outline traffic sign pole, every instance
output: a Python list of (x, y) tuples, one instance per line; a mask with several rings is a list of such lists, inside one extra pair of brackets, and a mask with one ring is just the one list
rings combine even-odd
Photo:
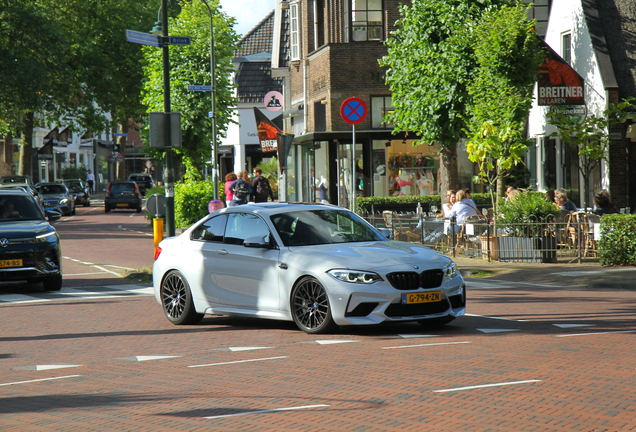
[(351, 187), (350, 210), (355, 212), (356, 192), (356, 170), (355, 147), (356, 142), (355, 137), (355, 125), (362, 122), (366, 118), (367, 112), (367, 107), (364, 101), (356, 97), (352, 97), (345, 100), (342, 104), (340, 110), (341, 115), (344, 121), (352, 125), (352, 133), (351, 156), (352, 160)]

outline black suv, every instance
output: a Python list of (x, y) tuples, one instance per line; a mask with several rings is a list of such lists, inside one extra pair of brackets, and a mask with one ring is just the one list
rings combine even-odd
[(60, 239), (55, 230), (46, 219), (57, 220), (61, 216), (59, 212), (51, 211), (45, 213), (36, 202), (31, 194), (24, 190), (0, 189), (0, 282), (15, 281), (42, 282), (45, 290), (60, 290), (62, 286), (61, 257)]

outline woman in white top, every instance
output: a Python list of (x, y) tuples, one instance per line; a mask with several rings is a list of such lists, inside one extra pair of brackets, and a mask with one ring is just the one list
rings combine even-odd
[(442, 205), (443, 212), (445, 220), (446, 219), (448, 219), (451, 210), (456, 201), (456, 191), (454, 190), (449, 190), (446, 192), (447, 202)]
[(451, 210), (449, 214), (449, 218), (455, 218), (456, 220), (455, 231), (458, 232), (463, 224), (465, 219), (469, 216), (477, 214), (477, 210), (472, 203), (471, 200), (465, 199), (465, 191), (460, 189), (456, 194), (456, 201)]

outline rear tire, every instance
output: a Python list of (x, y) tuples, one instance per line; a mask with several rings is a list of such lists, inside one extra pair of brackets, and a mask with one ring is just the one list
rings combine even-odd
[(110, 212), (110, 208), (107, 206), (105, 206), (104, 209), (105, 213), (109, 213)]
[(45, 291), (59, 291), (62, 287), (62, 282), (63, 280), (62, 275), (58, 275), (54, 276), (51, 276), (44, 279), (42, 283)]
[(196, 313), (192, 298), (192, 294), (188, 283), (185, 278), (179, 271), (173, 270), (166, 275), (162, 281), (160, 291), (163, 309), (165, 315), (169, 321), (176, 325), (186, 325), (195, 324), (201, 321), (205, 314)]

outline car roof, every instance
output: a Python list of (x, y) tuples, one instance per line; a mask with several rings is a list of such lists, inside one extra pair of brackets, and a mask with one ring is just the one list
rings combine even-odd
[(323, 210), (344, 210), (349, 211), (348, 209), (331, 204), (311, 203), (289, 202), (264, 202), (260, 203), (252, 203), (236, 206), (224, 208), (218, 211), (223, 213), (248, 212), (252, 212), (267, 215), (272, 215), (300, 211)]
[(31, 193), (30, 193), (26, 190), (20, 187), (0, 187), (0, 196), (19, 195), (23, 195), (27, 196), (32, 197)]

